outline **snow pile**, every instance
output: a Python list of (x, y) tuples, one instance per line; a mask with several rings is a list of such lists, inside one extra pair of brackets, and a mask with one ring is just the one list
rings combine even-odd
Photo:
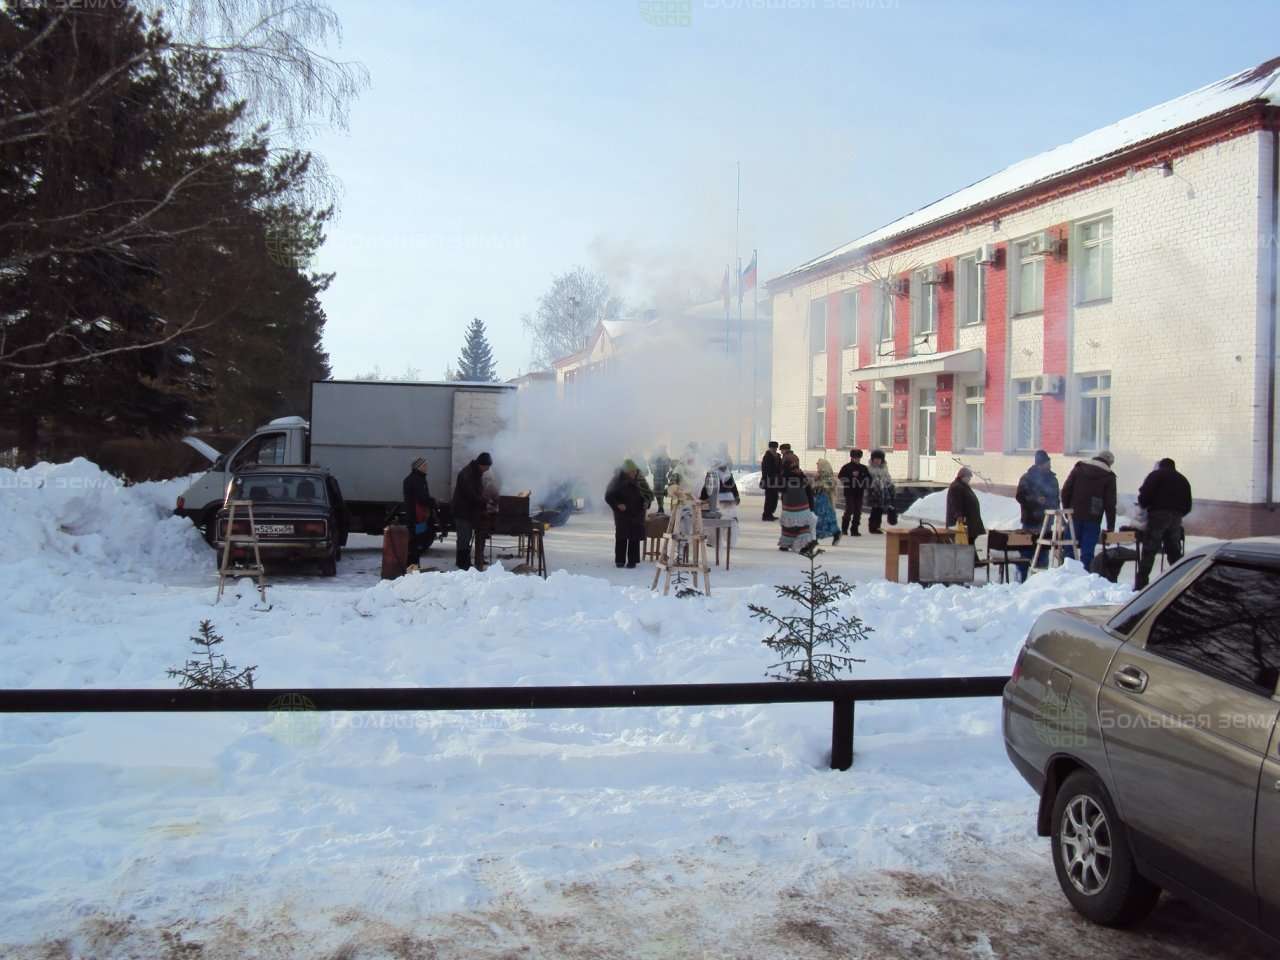
[(128, 485), (81, 457), (62, 464), (41, 463), (32, 468), (0, 469), (0, 567), (16, 564), (61, 572), (72, 570), (118, 576), (122, 573), (146, 576), (208, 562), (209, 550), (189, 520), (172, 516), (175, 496), (186, 486), (187, 479)]
[[(1033, 795), (1002, 755), (997, 699), (860, 704), (854, 773), (826, 770), (830, 733), (829, 704), (551, 711), (234, 715), (0, 717), (0, 739), (10, 759), (0, 771), (0, 801), (9, 812), (8, 869), (0, 880), (0, 944), (65, 933), (96, 913), (134, 915), (139, 923), (210, 922), (233, 912), (266, 925), (284, 900), (306, 905), (309, 929), (341, 931), (324, 920), (353, 909), (398, 923), (520, 898), (535, 902), (587, 883), (622, 904), (636, 882), (698, 891), (710, 876), (757, 877), (761, 896), (818, 878), (877, 868), (940, 869), (978, 843), (1036, 844)], [(0, 687), (166, 687), (200, 618), (213, 618), (233, 664), (256, 664), (262, 687), (652, 683), (761, 680), (771, 660), (747, 603), (784, 607), (768, 586), (720, 590), (713, 597), (680, 600), (561, 571), (544, 581), (492, 568), (486, 572), (411, 575), (369, 587), (309, 581), (273, 585), (270, 611), (253, 610), (254, 592), (243, 588), (213, 607), (212, 588), (144, 584), (124, 593), (89, 580), (48, 606), (0, 601)], [(853, 652), (866, 660), (857, 677), (1006, 674), (1035, 616), (1052, 606), (1119, 601), (1129, 593), (1072, 566), (1017, 584), (965, 590), (879, 582), (859, 585), (846, 603), (873, 631)], [(82, 518), (59, 493), (44, 522)], [(130, 502), (124, 526), (147, 514), (124, 490), (102, 495)], [(115, 549), (112, 533), (86, 533), (103, 552)], [(313, 953), (332, 953), (342, 944), (324, 940)]]
[(761, 484), (762, 474), (759, 470), (751, 472), (735, 474), (735, 481), (741, 494), (762, 492)]
[[(1020, 505), (1012, 498), (992, 494), (975, 488), (979, 503), (984, 526), (988, 529), (1018, 529), (1021, 525)], [(947, 490), (942, 489), (917, 500), (902, 513), (905, 518), (921, 520), (941, 526), (945, 523)]]

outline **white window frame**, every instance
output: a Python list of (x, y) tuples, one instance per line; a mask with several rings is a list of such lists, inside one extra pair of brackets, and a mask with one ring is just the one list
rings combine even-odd
[[(1013, 398), (1012, 408), (1013, 418), (1013, 437), (1012, 450), (1016, 452), (1029, 452), (1040, 448), (1043, 437), (1043, 397), (1032, 392), (1033, 378), (1018, 378), (1011, 383)], [(1025, 403), (1034, 409), (1034, 434), (1029, 445), (1022, 444), (1021, 429), (1022, 408)]]
[(912, 273), (910, 284), (910, 298), (913, 353), (918, 341), (927, 337), (936, 339), (938, 328), (938, 302), (936, 285), (924, 283), (926, 270), (918, 270)]
[(885, 285), (879, 284), (876, 323), (877, 327), (876, 334), (877, 341), (882, 344), (894, 342), (895, 311), (894, 307), (895, 295), (891, 289)]
[[(827, 338), (829, 321), (826, 297), (820, 297), (810, 301), (808, 316), (808, 332), (810, 343), (810, 355), (815, 356), (826, 353), (827, 347)], [(820, 307), (821, 317), (821, 337), (815, 337), (815, 313)]]
[(842, 349), (856, 348), (858, 344), (859, 328), (859, 298), (857, 288), (843, 292), (840, 301), (841, 305), (840, 316), (841, 327), (840, 340)]
[[(966, 451), (981, 451), (985, 449), (985, 383), (971, 383), (960, 385), (963, 414), (961, 429), (962, 444), (959, 449)], [(970, 430), (975, 414), (979, 419), (976, 445), (970, 443)], [(970, 396), (970, 390), (978, 390), (977, 395)]]
[[(1112, 214), (1108, 213), (1075, 224), (1076, 242), (1075, 273), (1076, 303), (1080, 305), (1106, 302), (1112, 300), (1114, 285), (1114, 219)], [(1098, 292), (1092, 296), (1087, 289), (1087, 276), (1090, 266), (1089, 254), (1095, 250), (1102, 251), (1102, 256), (1108, 263), (1110, 269), (1102, 270), (1103, 259), (1098, 260)], [(1099, 237), (1086, 240), (1085, 233), (1087, 228), (1099, 226)]]
[(856, 446), (857, 410), (857, 393), (855, 389), (855, 392), (842, 394), (842, 424), (841, 439), (844, 446), (849, 447)]
[[(1098, 371), (1090, 373), (1080, 374), (1076, 377), (1077, 398), (1076, 451), (1083, 453), (1095, 453), (1110, 447), (1111, 417), (1112, 377), (1110, 371)], [(1084, 437), (1086, 401), (1097, 401), (1093, 411), (1094, 431), (1097, 442), (1093, 444), (1086, 444)], [(1094, 381), (1094, 386), (1086, 387), (1086, 381)], [(1106, 382), (1102, 383), (1104, 377)]]
[[(960, 328), (980, 325), (986, 321), (986, 275), (983, 265), (978, 263), (976, 254), (958, 258), (957, 265), (957, 323)], [(969, 301), (970, 285), (976, 286), (976, 317), (970, 316)]]
[[(884, 389), (876, 389), (873, 394), (873, 435), (872, 440), (875, 447), (885, 450), (891, 450), (893, 445), (894, 413), (894, 398), (892, 390)], [(882, 425), (881, 418), (885, 416), (887, 410), (887, 419)]]
[[(825, 450), (826, 410), (826, 396), (815, 395), (810, 397), (808, 450)], [(814, 429), (815, 425), (820, 425), (816, 431)]]
[[(1017, 316), (1043, 314), (1044, 304), (1045, 254), (1030, 254), (1022, 252), (1031, 244), (1031, 237), (1013, 243), (1014, 256), (1013, 260), (1016, 266), (1014, 281), (1014, 315)], [(1023, 271), (1033, 268), (1038, 278), (1038, 303), (1030, 308), (1023, 301)]]

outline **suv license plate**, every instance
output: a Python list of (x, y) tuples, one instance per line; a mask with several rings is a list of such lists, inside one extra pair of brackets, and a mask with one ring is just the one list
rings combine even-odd
[(292, 524), (255, 524), (255, 530), (258, 535), (291, 535), (295, 532)]

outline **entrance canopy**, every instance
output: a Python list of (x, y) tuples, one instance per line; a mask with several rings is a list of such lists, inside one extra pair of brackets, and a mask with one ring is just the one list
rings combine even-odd
[(967, 374), (978, 373), (983, 370), (983, 351), (980, 347), (967, 349), (918, 355), (895, 361), (853, 370), (850, 375), (854, 381), (880, 380), (941, 374)]

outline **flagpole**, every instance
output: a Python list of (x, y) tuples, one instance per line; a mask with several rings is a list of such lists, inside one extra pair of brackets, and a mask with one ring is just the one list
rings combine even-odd
[(758, 376), (758, 280), (759, 273), (758, 258), (758, 250), (753, 249), (753, 261), (756, 271), (756, 278), (753, 284), (753, 367), (751, 433), (752, 458), (759, 453), (760, 448), (757, 433), (758, 397), (759, 397)]
[[(743, 293), (742, 286), (742, 265), (739, 246), (741, 201), (741, 161), (737, 160), (736, 165), (735, 239), (735, 258), (737, 265), (737, 293), (739, 338), (737, 362), (737, 382), (735, 386), (735, 431), (738, 463), (742, 463), (741, 450), (742, 421), (741, 410), (742, 377), (741, 364), (742, 357), (741, 344), (742, 302)], [(726, 345), (727, 350), (729, 337), (727, 330)]]

